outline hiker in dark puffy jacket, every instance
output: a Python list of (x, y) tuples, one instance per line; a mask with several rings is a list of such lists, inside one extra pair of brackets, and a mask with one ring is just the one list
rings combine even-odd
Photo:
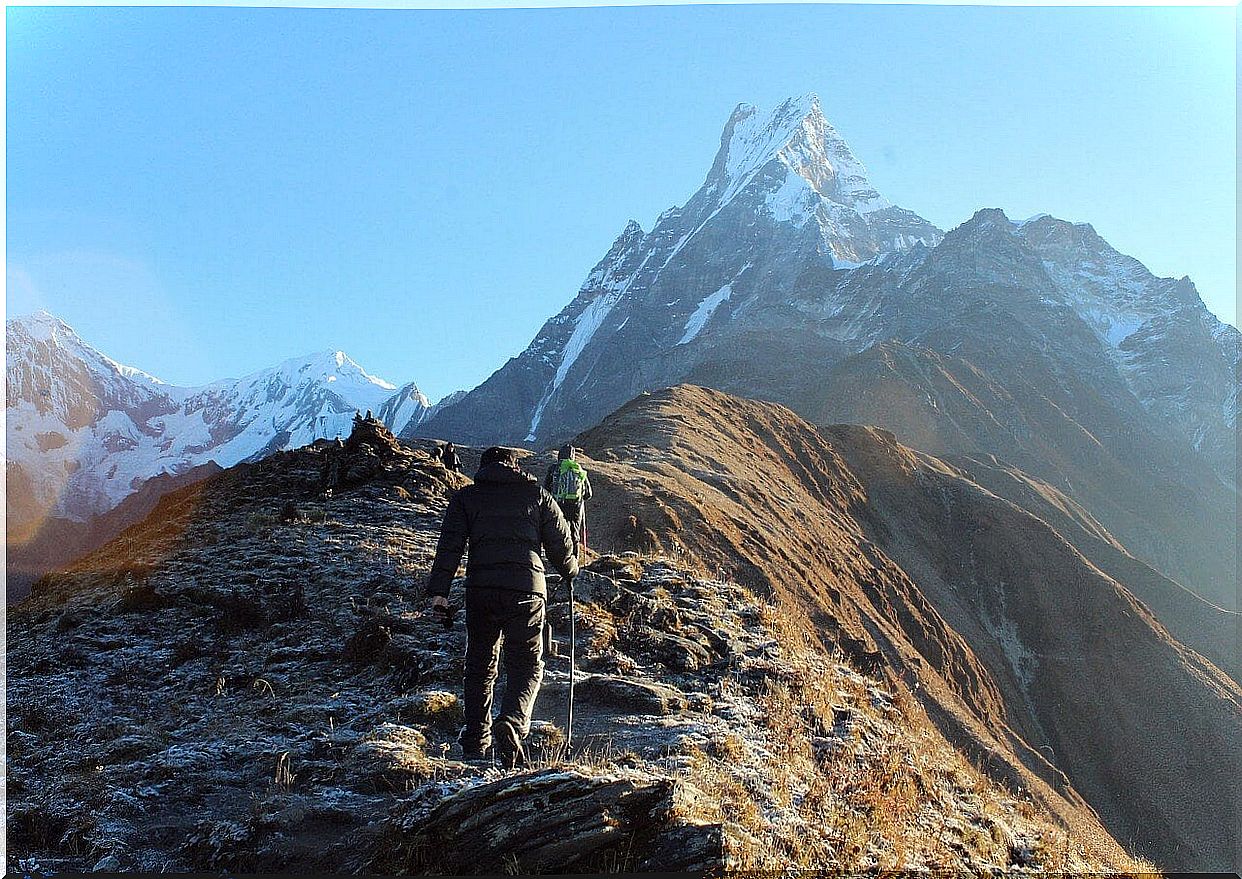
[(554, 496), (572, 530), (575, 557), (582, 561), (586, 524), (585, 501), (591, 498), (592, 491), (587, 472), (575, 459), (578, 449), (566, 443), (558, 452), (558, 461), (550, 466), (545, 475), (544, 488)]
[[(526, 762), (521, 740), (528, 734), (532, 710), (543, 672), (542, 637), (545, 618), (546, 586), (540, 547), (563, 577), (571, 578), (578, 573), (571, 532), (556, 502), (535, 480), (518, 469), (514, 450), (494, 447), (484, 451), (474, 484), (461, 489), (450, 499), (428, 583), (433, 609), (448, 615), (448, 590), (468, 545), (465, 600), (467, 641), (465, 664), (465, 726), (459, 739), (467, 759), (482, 758), (494, 742), (497, 754), (510, 766)], [(498, 660), (502, 639), (507, 682), (499, 716), (491, 723), (492, 693), (498, 674)]]

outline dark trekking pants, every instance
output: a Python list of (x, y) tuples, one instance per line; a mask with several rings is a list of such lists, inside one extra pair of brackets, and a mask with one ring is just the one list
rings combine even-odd
[(583, 537), (585, 526), (585, 509), (581, 500), (557, 500), (571, 530), (575, 557), (582, 561)]
[(495, 589), (467, 588), (465, 601), (467, 641), (465, 664), (464, 701), (465, 727), (461, 735), (461, 744), (465, 751), (485, 750), (492, 742), (493, 689), (498, 677), (502, 641), (506, 684), (497, 723), (505, 721), (522, 737), (528, 734), (534, 705), (543, 673), (542, 638), (545, 616), (545, 599), (537, 594)]

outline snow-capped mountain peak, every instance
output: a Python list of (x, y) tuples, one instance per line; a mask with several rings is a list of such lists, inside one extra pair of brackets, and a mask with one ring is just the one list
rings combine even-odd
[(382, 421), (396, 434), (400, 434), (403, 430), (424, 420), (432, 408), (429, 400), (416, 384), (412, 382), (404, 386), (389, 398), (375, 414)]
[(67, 323), (46, 311), (40, 311), (6, 320), (6, 386), (10, 409), (21, 400), (42, 416), (56, 419), (76, 428), (112, 409), (146, 405), (166, 396), (168, 388), (162, 381), (142, 371), (115, 361), (85, 342)]
[(322, 384), (359, 410), (378, 409), (397, 389), (396, 385), (368, 373), (344, 352), (331, 350), (317, 352), (285, 360), (273, 367), (252, 373), (240, 379), (214, 383), (211, 387), (246, 384), (250, 385), (267, 384), (274, 380), (292, 388), (308, 382)]
[(10, 506), (10, 519), (36, 520), (47, 515), (82, 520), (115, 506), (145, 480), (161, 473), (179, 473), (211, 460), (224, 468), (246, 459), (348, 433), (355, 413), (370, 410), (398, 429), (423, 418), (434, 408), (413, 384), (402, 389), (368, 372), (341, 350), (327, 350), (293, 358), (241, 377), (194, 387), (171, 386), (133, 367), (117, 363), (83, 341), (67, 323), (44, 311), (7, 321), (7, 457), (20, 509)]
[(82, 342), (74, 330), (62, 320), (44, 309), (39, 309), (33, 312), (8, 319), (5, 323), (11, 328), (20, 328), (32, 339), (41, 341), (64, 340), (79, 344)]
[(166, 385), (164, 381), (137, 368), (123, 364), (111, 358), (84, 342), (72, 327), (58, 317), (43, 309), (39, 309), (29, 314), (15, 317), (6, 321), (7, 334), (23, 340), (28, 345), (37, 344), (64, 351), (86, 362), (93, 363), (105, 373), (115, 373), (140, 383), (155, 385)]
[(797, 180), (784, 180), (782, 188), (801, 189), (804, 185), (822, 198), (861, 213), (877, 211), (892, 206), (872, 186), (864, 167), (844, 140), (824, 116), (817, 95), (810, 94), (786, 100), (767, 114), (751, 104), (741, 104), (735, 109), (722, 135), (721, 146), (707, 180), (718, 195), (718, 205), (725, 205), (774, 162), (785, 168), (785, 177), (796, 176)]
[[(655, 352), (673, 362), (685, 362), (736, 332), (744, 333), (760, 299), (778, 297), (788, 305), (804, 275), (854, 267), (885, 254), (936, 245), (943, 234), (918, 215), (890, 204), (873, 188), (861, 163), (824, 116), (817, 96), (810, 94), (787, 100), (768, 113), (746, 103), (738, 106), (726, 122), (715, 157), (702, 186), (683, 204), (662, 212), (648, 232), (632, 220), (589, 274), (573, 300), (545, 324), (526, 350), (458, 403), (428, 418), (420, 431), (465, 437), (499, 435), (535, 444), (587, 416), (577, 395), (598, 381), (597, 367), (607, 364), (628, 395), (643, 386), (645, 373), (610, 365), (647, 363)], [(505, 411), (503, 425), (476, 413), (476, 405), (493, 412), (500, 399), (530, 401), (528, 412)]]

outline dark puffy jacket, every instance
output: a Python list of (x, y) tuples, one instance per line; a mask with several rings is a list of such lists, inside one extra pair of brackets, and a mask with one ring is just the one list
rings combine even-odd
[(459, 490), (449, 502), (427, 588), (431, 595), (446, 596), (468, 543), (467, 588), (495, 588), (547, 596), (540, 549), (545, 549), (551, 562), (563, 576), (573, 577), (578, 571), (570, 528), (555, 500), (533, 478), (516, 469), (495, 463), (479, 469), (474, 483)]

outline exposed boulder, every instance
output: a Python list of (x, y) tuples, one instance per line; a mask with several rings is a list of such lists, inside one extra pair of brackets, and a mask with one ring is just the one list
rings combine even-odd
[(591, 775), (581, 771), (548, 770), (510, 776), (456, 793), (426, 811), (426, 804), (415, 800), (404, 804), (405, 812), (395, 816), (370, 869), (375, 872), (470, 874), (537, 873), (549, 870), (580, 873), (705, 870), (722, 865), (724, 852), (720, 825), (692, 823), (682, 814), (698, 795), (685, 782), (633, 771)]
[(684, 672), (695, 671), (711, 664), (714, 658), (711, 652), (701, 644), (690, 638), (656, 629), (646, 628), (641, 632), (646, 646), (646, 651), (671, 670)]
[(582, 570), (574, 579), (575, 598), (604, 606), (610, 605), (617, 601), (620, 594), (617, 582), (611, 578), (597, 573), (591, 570)]
[(641, 714), (666, 715), (685, 710), (687, 706), (686, 697), (681, 691), (670, 685), (610, 675), (589, 675), (576, 684), (576, 693), (585, 701), (598, 705)]
[(614, 580), (635, 583), (642, 579), (644, 569), (637, 553), (628, 551), (621, 554), (607, 554), (599, 556), (587, 566), (587, 570), (607, 577)]

